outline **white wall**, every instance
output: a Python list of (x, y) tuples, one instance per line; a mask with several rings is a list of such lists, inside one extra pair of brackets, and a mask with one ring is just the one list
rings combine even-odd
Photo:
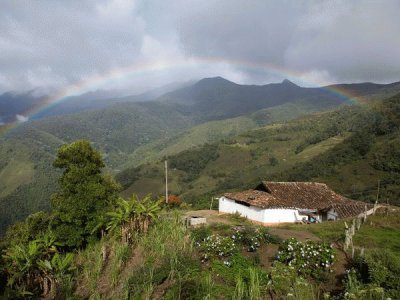
[(336, 220), (338, 219), (338, 215), (336, 211), (335, 210), (331, 208), (327, 213), (327, 220)]
[(249, 219), (261, 222), (265, 222), (264, 219), (264, 209), (259, 208), (252, 206), (247, 206), (236, 203), (232, 200), (228, 199), (222, 196), (219, 200), (219, 211), (221, 212), (230, 213), (234, 213), (238, 212), (243, 216), (248, 218)]
[(243, 216), (255, 221), (266, 223), (270, 223), (291, 222), (301, 221), (304, 216), (300, 215), (299, 214), (297, 209), (263, 209), (252, 206), (247, 206), (239, 204), (234, 201), (224, 197), (219, 198), (219, 211), (227, 213), (234, 213), (239, 212)]
[(300, 220), (304, 217), (298, 214), (298, 210), (294, 209), (265, 209), (264, 217), (265, 223), (275, 223), (288, 222), (293, 223), (297, 221), (302, 221)]

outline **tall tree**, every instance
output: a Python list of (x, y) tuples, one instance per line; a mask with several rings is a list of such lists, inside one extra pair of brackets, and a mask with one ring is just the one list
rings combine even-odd
[(104, 166), (102, 158), (99, 152), (92, 148), (89, 142), (85, 140), (79, 140), (69, 144), (64, 145), (59, 148), (58, 153), (53, 165), (57, 168), (63, 169), (64, 171), (59, 181), (60, 189), (57, 193), (53, 194), (51, 200), (55, 218), (53, 219), (52, 226), (57, 240), (67, 247), (79, 247), (86, 243), (93, 233), (98, 221), (98, 216), (105, 213), (108, 208), (113, 205), (117, 198), (120, 187), (114, 180), (103, 175), (101, 170)]

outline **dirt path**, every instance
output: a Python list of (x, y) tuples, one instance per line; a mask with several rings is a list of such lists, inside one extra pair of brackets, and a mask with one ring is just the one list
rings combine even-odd
[(288, 229), (274, 228), (270, 228), (270, 233), (279, 237), (282, 239), (295, 238), (301, 241), (313, 240), (314, 241), (320, 241), (320, 238), (313, 234), (313, 233), (306, 231), (292, 230)]
[[(110, 281), (108, 278), (110, 278), (110, 274), (105, 274), (105, 282), (99, 281), (99, 286), (106, 284), (103, 288), (101, 295), (102, 295), (102, 299), (118, 299), (122, 294), (123, 289), (126, 281), (132, 272), (143, 264), (143, 256), (140, 247), (135, 247), (132, 252), (131, 256), (123, 268), (119, 276), (117, 286), (113, 287), (109, 285)], [(107, 284), (108, 281), (108, 286)]]

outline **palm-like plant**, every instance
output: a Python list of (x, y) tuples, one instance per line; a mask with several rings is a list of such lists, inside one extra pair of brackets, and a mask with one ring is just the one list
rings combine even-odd
[(136, 212), (138, 219), (139, 223), (138, 230), (141, 232), (146, 233), (148, 230), (149, 226), (152, 222), (154, 220), (158, 217), (158, 215), (161, 210), (161, 198), (157, 201), (153, 201), (151, 198), (151, 194), (147, 194), (140, 202), (137, 202), (136, 208)]
[(116, 210), (106, 213), (108, 220), (106, 229), (111, 231), (121, 227), (121, 235), (123, 242), (127, 243), (131, 242), (132, 236), (134, 231), (142, 232), (146, 233), (152, 221), (157, 218), (161, 208), (161, 199), (157, 201), (153, 201), (150, 193), (141, 200), (140, 201), (134, 193), (130, 198), (126, 200), (122, 198), (118, 198)]
[(113, 211), (106, 213), (106, 214), (109, 219), (106, 229), (112, 231), (117, 228), (121, 228), (121, 236), (124, 242), (128, 243), (130, 240), (131, 231), (133, 230), (135, 221), (135, 209), (137, 201), (137, 197), (134, 195), (127, 200), (120, 198), (117, 201), (117, 208)]
[(49, 295), (55, 296), (57, 287), (60, 281), (64, 277), (71, 273), (74, 269), (72, 265), (74, 255), (72, 253), (68, 253), (64, 256), (57, 253), (49, 260), (39, 260), (37, 264), (39, 268), (42, 273), (42, 285), (43, 295)]
[(8, 279), (7, 284), (17, 291), (21, 291), (20, 296), (29, 295), (38, 295), (40, 291), (45, 296), (56, 287), (57, 279), (65, 273), (70, 271), (73, 256), (71, 253), (64, 256), (59, 255), (56, 246), (56, 241), (54, 237), (50, 232), (46, 232), (35, 240), (31, 241), (26, 244), (15, 244), (8, 248), (3, 256), (6, 263), (6, 271), (8, 275)]
[(101, 234), (101, 238), (103, 238), (105, 235), (107, 228), (108, 216), (103, 213), (98, 215), (95, 221), (95, 225), (91, 232), (92, 235), (98, 233), (100, 230)]
[(42, 250), (42, 256), (45, 258), (49, 258), (53, 255), (58, 252), (57, 247), (55, 247), (60, 245), (56, 241), (56, 239), (53, 233), (49, 231), (48, 231), (34, 241), (38, 242), (37, 243), (41, 244)]
[(12, 246), (5, 251), (4, 259), (6, 263), (6, 270), (8, 274), (8, 279), (7, 284), (12, 287), (28, 289), (34, 288), (35, 284), (40, 276), (37, 267), (37, 263), (38, 259), (42, 254), (43, 248), (42, 244), (35, 240), (36, 241), (32, 241), (25, 245), (20, 244), (16, 244)]

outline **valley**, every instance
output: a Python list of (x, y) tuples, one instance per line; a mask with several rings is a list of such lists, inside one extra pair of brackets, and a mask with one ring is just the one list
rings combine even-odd
[[(261, 109), (256, 96), (255, 108), (247, 108), (240, 114), (240, 101), (221, 114), (209, 103), (203, 106), (197, 96), (187, 102), (174, 103), (165, 96), (153, 101), (115, 104), (103, 109), (49, 117), (25, 123), (6, 131), (0, 139), (0, 229), (4, 236), (0, 246), (5, 253), (0, 261), (4, 266), (2, 280), (7, 280), (7, 287), (0, 290), (6, 298), (46, 295), (51, 298), (61, 297), (130, 299), (144, 295), (153, 299), (174, 299), (178, 297), (216, 297), (242, 299), (283, 299), (292, 292), (299, 299), (315, 299), (322, 292), (325, 298), (345, 297), (346, 293), (360, 299), (367, 293), (396, 296), (398, 284), (393, 278), (397, 275), (398, 222), (400, 191), (400, 85), (391, 85), (380, 91), (360, 88), (359, 104), (354, 104), (328, 99), (317, 102), (314, 97), (276, 103), (268, 102)], [(239, 214), (220, 214), (216, 198), (228, 192), (252, 189), (262, 181), (311, 181), (325, 183), (335, 191), (349, 198), (371, 203), (377, 202), (385, 204), (356, 231), (352, 249), (357, 255), (353, 258), (344, 247), (343, 232), (352, 218), (318, 224), (286, 224), (269, 227), (258, 226)], [(389, 269), (388, 259), (392, 263), (383, 283), (378, 279), (354, 278), (352, 274), (363, 274), (365, 266), (378, 265)], [(169, 166), (168, 183), (170, 196), (176, 203), (164, 204), (165, 180), (164, 160)], [(188, 228), (186, 218), (206, 216), (206, 225)], [(218, 77), (201, 97), (213, 96), (222, 80)], [(279, 277), (282, 272), (287, 275), (283, 286)], [(188, 97), (188, 86), (178, 92)], [(296, 257), (301, 253), (307, 257), (298, 262)], [(28, 260), (32, 262), (26, 270), (22, 265)], [(40, 284), (32, 283), (29, 276), (33, 276)], [(197, 82), (194, 95), (200, 94)], [(345, 273), (350, 264), (353, 273)]]
[[(114, 104), (107, 108), (62, 116), (48, 117), (22, 124), (2, 135), (0, 147), (0, 173), (2, 185), (0, 200), (3, 214), (1, 218), (1, 231), (14, 222), (39, 209), (49, 210), (49, 196), (55, 191), (57, 172), (52, 166), (56, 149), (61, 145), (79, 139), (88, 139), (103, 153), (108, 173), (116, 175), (124, 187), (124, 196), (134, 191), (141, 195), (149, 193), (163, 194), (163, 159), (168, 158), (172, 167), (171, 174), (171, 192), (182, 196), (187, 201), (201, 207), (201, 200), (225, 191), (250, 186), (261, 178), (326, 181), (340, 192), (347, 194), (353, 193), (357, 199), (366, 198), (371, 199), (377, 187), (378, 180), (382, 180), (383, 196), (399, 194), (396, 190), (397, 175), (388, 177), (387, 172), (371, 168), (372, 152), (366, 157), (358, 157), (353, 161), (346, 161), (337, 171), (324, 174), (298, 175), (304, 173), (301, 168), (308, 168), (323, 156), (335, 151), (359, 124), (366, 121), (365, 108), (400, 90), (399, 84), (381, 85), (360, 84), (345, 86), (369, 104), (358, 106), (349, 106), (336, 96), (321, 89), (302, 88), (287, 81), (263, 86), (241, 86), (219, 77), (203, 80), (158, 97), (153, 101)], [(208, 144), (212, 146), (215, 156), (210, 159), (206, 157), (201, 169), (191, 170), (184, 166), (175, 166), (184, 156), (188, 162), (195, 163)], [(386, 137), (382, 135), (372, 147), (379, 148), (387, 142)], [(354, 174), (359, 167), (369, 174)], [(350, 178), (345, 186), (339, 178)], [(246, 106), (241, 103), (246, 98)]]

